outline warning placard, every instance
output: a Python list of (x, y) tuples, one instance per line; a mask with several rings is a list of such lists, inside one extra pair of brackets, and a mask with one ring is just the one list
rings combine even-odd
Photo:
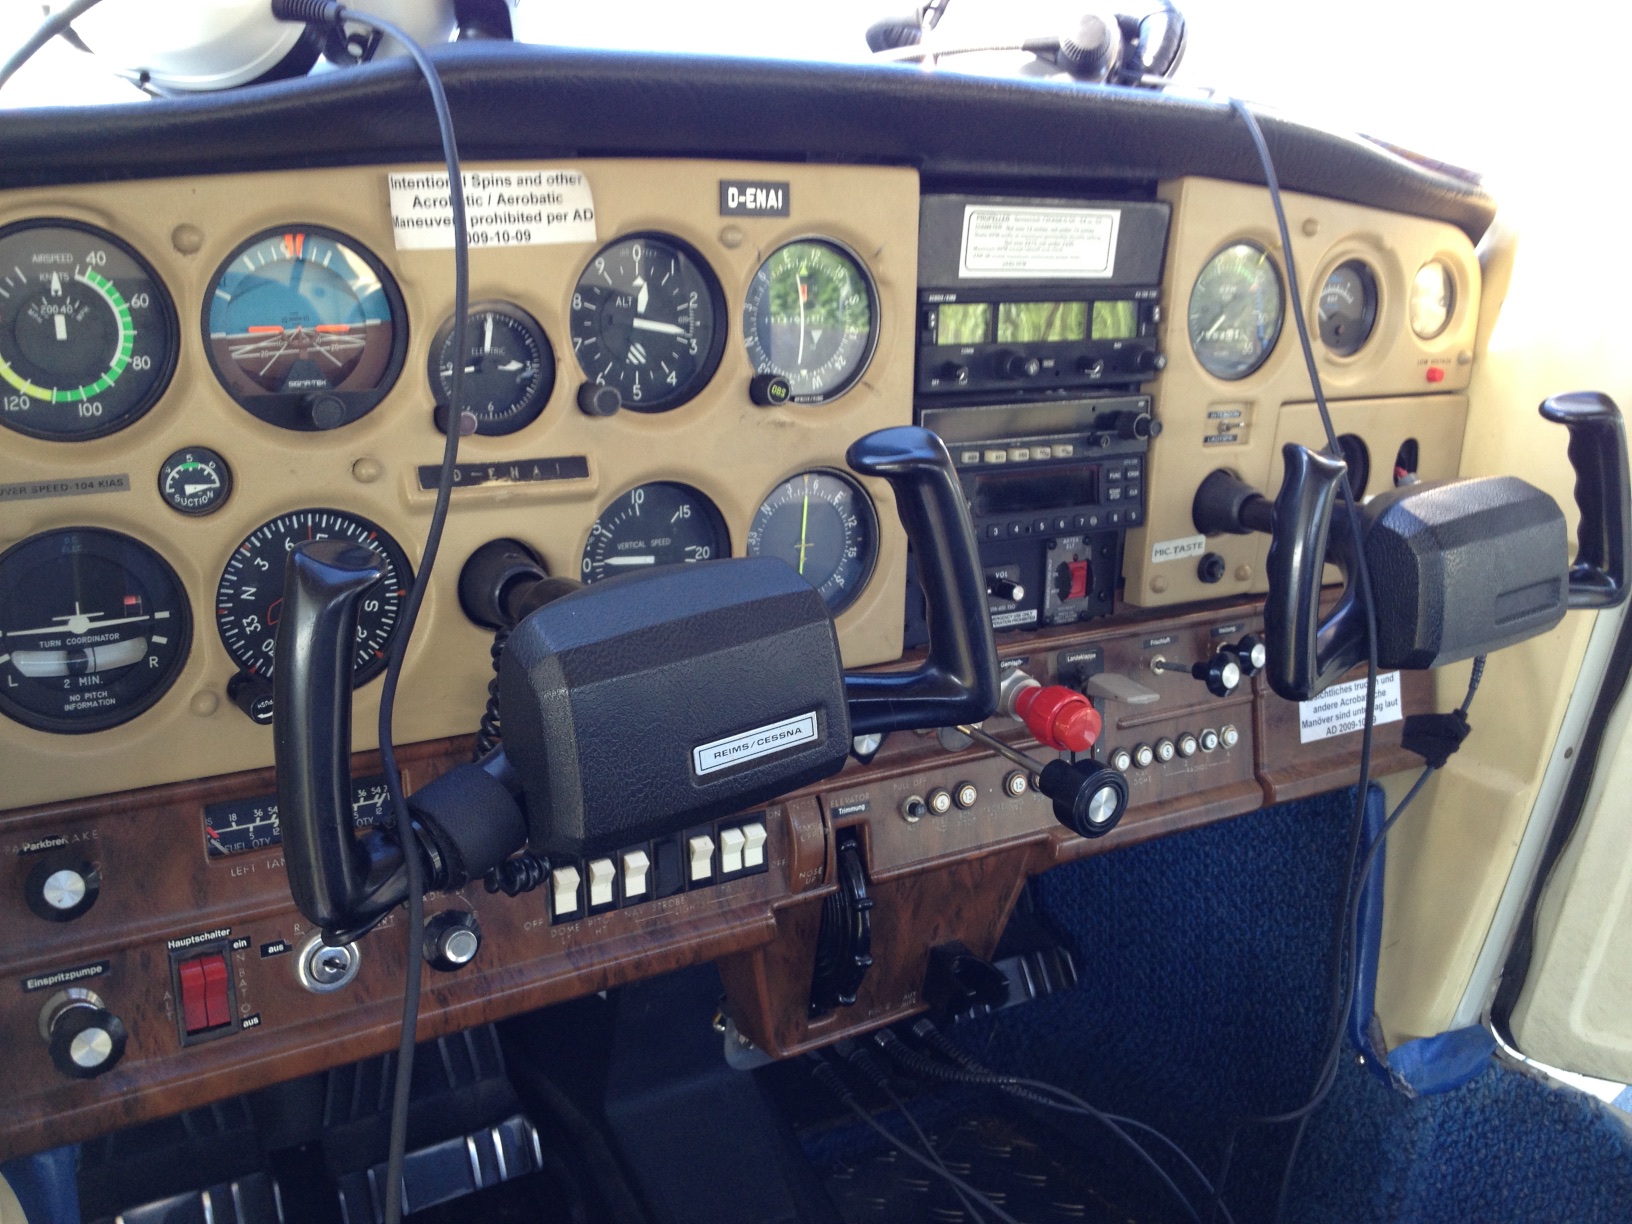
[[(1311, 700), (1299, 703), (1300, 743), (1307, 743), (1363, 730), (1366, 701), (1366, 681), (1363, 679), (1331, 687)], [(1379, 725), (1403, 719), (1399, 671), (1378, 674), (1374, 724)]]
[(1109, 278), (1114, 275), (1117, 237), (1122, 212), (1117, 209), (1021, 207), (967, 205), (959, 259), (960, 278)]
[[(461, 175), (465, 196), (468, 240), (470, 248), (594, 242), (598, 239), (592, 190), (583, 173), (569, 169), (516, 168), (466, 171)], [(447, 173), (389, 173), (388, 182), (395, 245), (399, 250), (452, 249), (454, 233)]]

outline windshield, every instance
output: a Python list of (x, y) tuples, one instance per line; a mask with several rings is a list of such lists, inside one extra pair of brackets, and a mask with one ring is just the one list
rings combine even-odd
[[(1311, 5), (1299, 0), (1188, 0), (1180, 6), (1189, 24), (1188, 49), (1175, 77), (1182, 92), (1213, 89), (1241, 96), (1306, 122), (1365, 134), (1483, 174), (1505, 206), (1552, 183), (1608, 176), (1621, 183), (1626, 159), (1618, 150), (1608, 168), (1598, 146), (1606, 130), (1589, 116), (1625, 115), (1626, 103), (1612, 73), (1594, 69), (1593, 50), (1627, 45), (1632, 23), (1628, 6), (1597, 0), (1572, 5), (1570, 26), (1544, 60), (1538, 48), (1544, 24), (1537, 14), (1535, 43), (1526, 48), (1512, 21), (1494, 19), (1483, 0), (1375, 0), (1364, 7)], [(869, 60), (863, 34), (873, 21), (911, 8), (898, 0), (831, 0), (800, 4), (777, 0), (620, 0), (582, 5), (519, 0), (514, 21), (521, 41), (581, 47), (852, 62)], [(951, 0), (935, 37), (951, 46), (1013, 41), (1060, 32), (1085, 6), (1065, 0)], [(60, 40), (42, 51), (0, 94), (6, 107), (129, 100), (138, 92)], [(13, 47), (35, 26), (37, 4), (0, 4), (0, 46)], [(1014, 74), (1026, 55), (949, 57), (942, 70)], [(1147, 1), (1120, 6), (1139, 12), (1152, 6)], [(1574, 53), (1587, 61), (1579, 70), (1567, 58)], [(137, 0), (103, 0), (110, 6)]]

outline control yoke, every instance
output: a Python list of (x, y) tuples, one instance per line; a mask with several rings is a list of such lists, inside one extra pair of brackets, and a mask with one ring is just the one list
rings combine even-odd
[[(497, 697), (505, 743), (477, 763), (458, 767), (415, 792), (409, 801), (429, 889), (458, 888), (520, 850), (581, 855), (676, 832), (715, 816), (743, 809), (839, 771), (854, 734), (978, 722), (993, 714), (999, 697), (998, 669), (969, 513), (945, 446), (927, 429), (897, 426), (859, 438), (846, 457), (853, 470), (890, 483), (926, 595), (929, 654), (912, 672), (843, 673), (834, 622), (819, 594), (784, 564), (765, 558), (720, 560), (626, 575), (585, 587), (536, 575), (533, 597), (507, 588), (505, 606), (528, 610), (508, 634)], [(407, 879), (401, 842), (392, 829), (353, 830), (349, 763), (352, 655), (358, 599), (382, 574), (374, 553), (348, 541), (299, 543), (289, 558), (277, 645), (274, 728), (280, 814), (291, 890), (299, 909), (335, 943), (354, 938), (406, 898)]]
[[(1491, 477), (1418, 484), (1390, 490), (1353, 509), (1341, 497), (1344, 463), (1294, 443), (1284, 446), (1285, 478), (1273, 503), (1227, 470), (1212, 472), (1197, 491), (1192, 510), (1195, 525), (1203, 534), (1268, 532), (1267, 673), (1274, 691), (1288, 700), (1308, 700), (1367, 658), (1367, 633), (1347, 515), (1357, 513), (1375, 601), (1379, 667), (1421, 670), (1499, 649), (1551, 629), (1569, 608), (1611, 608), (1624, 602), (1628, 595), (1626, 549), (1632, 521), (1625, 428), (1618, 407), (1601, 392), (1577, 392), (1552, 396), (1540, 405), (1541, 416), (1569, 430), (1568, 455), (1576, 474), (1574, 494), (1580, 514), (1577, 557), (1569, 564), (1564, 513), (1551, 497), (1516, 477)], [(1344, 589), (1325, 618), (1320, 617), (1321, 574), (1329, 561), (1344, 574)]]

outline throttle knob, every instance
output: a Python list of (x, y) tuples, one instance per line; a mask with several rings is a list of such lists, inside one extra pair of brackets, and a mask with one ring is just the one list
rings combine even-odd
[(1102, 729), (1102, 718), (1090, 699), (1074, 690), (1060, 685), (1031, 685), (1020, 690), (1013, 699), (1014, 713), (1024, 724), (1038, 742), (1057, 751), (1085, 752), (1092, 748)]
[(52, 1062), (63, 1075), (78, 1079), (95, 1078), (112, 1069), (122, 1058), (128, 1039), (127, 1031), (119, 1018), (102, 1006), (99, 998), (87, 991), (60, 996), (48, 1004), (40, 1026), (48, 1042)]

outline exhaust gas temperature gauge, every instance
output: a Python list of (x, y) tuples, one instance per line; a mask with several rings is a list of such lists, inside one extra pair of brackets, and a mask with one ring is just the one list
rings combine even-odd
[(142, 416), (164, 392), (174, 368), (178, 344), (174, 309), (156, 273), (134, 250), (105, 232), (69, 221), (30, 221), (0, 229), (0, 422), (22, 433), (57, 441), (95, 438), (123, 428)]

